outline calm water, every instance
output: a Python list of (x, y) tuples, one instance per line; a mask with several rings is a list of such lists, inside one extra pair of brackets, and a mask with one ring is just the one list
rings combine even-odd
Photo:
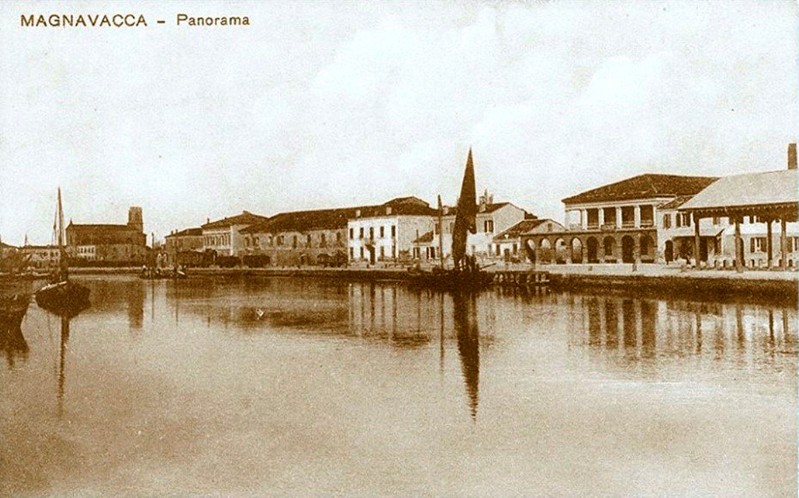
[(151, 282), (121, 277), (83, 280), (92, 288), (93, 306), (67, 323), (32, 304), (22, 325), (25, 344), (4, 339), (0, 346), (0, 494), (104, 494), (153, 495), (215, 492), (224, 494), (497, 495), (796, 495), (797, 310), (769, 306), (653, 300), (567, 294), (517, 295), (493, 291), (471, 300), (411, 290), (401, 286), (284, 279), (194, 279), (178, 282)]

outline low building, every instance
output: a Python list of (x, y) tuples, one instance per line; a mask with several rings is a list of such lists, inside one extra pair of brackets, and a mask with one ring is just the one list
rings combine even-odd
[(59, 268), (61, 260), (61, 252), (58, 246), (54, 245), (25, 245), (20, 250), (23, 255), (28, 259), (27, 264), (27, 268), (38, 270), (53, 270)]
[(223, 256), (231, 256), (238, 257), (247, 253), (244, 250), (244, 237), (241, 233), (241, 230), (255, 224), (267, 221), (268, 217), (251, 213), (245, 210), (242, 214), (224, 218), (213, 222), (209, 220), (207, 223), (201, 226), (203, 241), (203, 250), (216, 257)]
[(528, 217), (504, 231), (499, 233), (494, 239), (494, 253), (496, 257), (501, 259), (506, 262), (515, 262), (534, 261), (534, 253), (526, 250), (522, 244), (522, 235), (547, 234), (562, 231), (566, 228), (560, 223), (551, 219), (541, 219), (533, 217)]
[(652, 174), (643, 174), (618, 182), (603, 186), (563, 199), (566, 221), (564, 230), (547, 234), (535, 233), (521, 235), (523, 243), (536, 253), (536, 261), (542, 263), (624, 263), (665, 261), (666, 242), (670, 239), (664, 231), (665, 219), (660, 210), (665, 206), (668, 213), (674, 213), (674, 207), (669, 207), (669, 203), (677, 198), (694, 196), (718, 178)]
[(273, 265), (278, 266), (321, 265), (332, 265), (345, 264), (347, 260), (347, 222), (360, 208), (339, 208), (333, 209), (300, 211), (280, 213), (272, 217), (267, 221), (242, 229), (244, 237), (244, 263), (251, 266)]
[(779, 266), (785, 269), (796, 265), (795, 239), (799, 212), (799, 194), (798, 190), (796, 144), (790, 144), (788, 148), (788, 169), (775, 171), (728, 176), (709, 186), (678, 208), (679, 212), (696, 220), (726, 217), (733, 225), (732, 230), (726, 228), (721, 235), (721, 252), (716, 258), (710, 258), (702, 249), (701, 234), (697, 231), (694, 237), (694, 254), (699, 254), (698, 264), (734, 264), (739, 271), (747, 266), (768, 268)]
[[(535, 219), (535, 216), (509, 202), (493, 203), (493, 196), (486, 191), (479, 199), (476, 216), (476, 232), (467, 234), (466, 254), (475, 256), (483, 263), (492, 260), (501, 260), (503, 252), (497, 245), (495, 238), (499, 234), (526, 219)], [(451, 257), (452, 233), (458, 208), (450, 207), (444, 207), (442, 217), (443, 233), (439, 242), (438, 221), (436, 217), (433, 229), (414, 240), (413, 258), (424, 261), (429, 260), (440, 260), (439, 253), (442, 249), (445, 260)]]
[(146, 236), (143, 231), (142, 211), (140, 207), (130, 207), (127, 224), (76, 224), (71, 221), (66, 228), (67, 246), (66, 250), (69, 257), (79, 261), (89, 261), (118, 264), (126, 264), (139, 265), (145, 262), (147, 257)]
[(176, 230), (165, 237), (164, 249), (168, 266), (184, 265), (191, 266), (197, 266), (202, 263), (204, 254), (204, 241), (202, 229), (199, 227), (194, 228), (190, 228), (179, 231)]
[(350, 263), (375, 263), (379, 261), (392, 262), (411, 262), (415, 240), (425, 233), (433, 230), (437, 213), (428, 203), (415, 197), (404, 197), (391, 200), (379, 206), (368, 206), (355, 209), (354, 215), (347, 222), (348, 259)]

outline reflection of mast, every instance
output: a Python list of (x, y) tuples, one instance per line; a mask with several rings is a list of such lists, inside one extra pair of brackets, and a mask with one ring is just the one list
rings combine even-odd
[(8, 365), (10, 369), (14, 369), (16, 357), (26, 359), (29, 349), (28, 345), (21, 331), (21, 318), (18, 320), (14, 319), (10, 320), (0, 320), (0, 350), (5, 352)]
[(65, 385), (65, 357), (66, 347), (69, 337), (69, 327), (70, 319), (66, 316), (61, 316), (61, 335), (59, 361), (58, 384), (58, 391), (57, 395), (58, 403), (58, 415), (60, 418), (63, 414), (63, 404)]
[(454, 303), (454, 323), (457, 336), (458, 346), (464, 382), (469, 400), (470, 411), (472, 419), (476, 420), (478, 401), (479, 377), (479, 333), (476, 315), (476, 303), (473, 296), (467, 296), (456, 293), (453, 297)]
[(444, 294), (439, 292), (440, 302), (440, 365), (440, 373), (443, 377), (444, 367)]

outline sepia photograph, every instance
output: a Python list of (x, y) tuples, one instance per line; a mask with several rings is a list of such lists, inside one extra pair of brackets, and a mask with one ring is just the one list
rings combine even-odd
[(796, 144), (799, 138), (799, 3), (795, 0), (312, 0), (36, 1), (0, 1), (0, 496), (441, 496), (705, 496), (794, 497), (798, 495), (799, 199)]

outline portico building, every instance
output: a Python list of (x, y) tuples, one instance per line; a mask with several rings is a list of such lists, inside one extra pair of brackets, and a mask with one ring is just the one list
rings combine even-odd
[(528, 233), (521, 235), (527, 254), (533, 256), (538, 263), (649, 263), (664, 260), (666, 238), (658, 236), (663, 227), (664, 220), (659, 218), (660, 207), (681, 196), (692, 196), (714, 182), (717, 178), (653, 174), (644, 174), (578, 194), (563, 200), (565, 207), (565, 230), (547, 233)]
[[(799, 214), (799, 195), (797, 191), (797, 173), (796, 144), (790, 144), (788, 150), (788, 170), (728, 176), (709, 186), (679, 208), (680, 212), (690, 215), (696, 224), (699, 220), (716, 217), (726, 217), (734, 224), (733, 241), (734, 266), (741, 272), (749, 259), (751, 266), (770, 268), (777, 266), (787, 270), (792, 259), (793, 244), (790, 245), (788, 225), (796, 221)], [(752, 236), (753, 229), (747, 230), (751, 243), (748, 249), (740, 226), (746, 221), (763, 226), (762, 237)], [(694, 260), (697, 267), (709, 262), (700, 251), (700, 234), (695, 232), (694, 253), (701, 256)], [(747, 249), (751, 253), (762, 252), (763, 258), (747, 258)], [(775, 226), (779, 226), (779, 237), (774, 236)]]

